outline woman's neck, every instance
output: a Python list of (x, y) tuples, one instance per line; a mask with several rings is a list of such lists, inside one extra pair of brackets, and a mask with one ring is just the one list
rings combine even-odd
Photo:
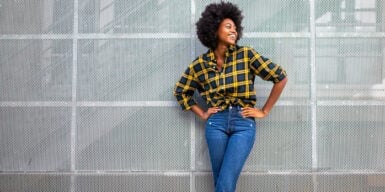
[(225, 54), (227, 47), (227, 46), (222, 45), (218, 45), (214, 51), (215, 56), (217, 60), (220, 59), (224, 60), (223, 59), (225, 58)]

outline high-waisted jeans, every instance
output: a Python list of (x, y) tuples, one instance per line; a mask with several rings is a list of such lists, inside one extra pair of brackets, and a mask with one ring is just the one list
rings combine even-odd
[(210, 116), (206, 123), (205, 133), (206, 135), (206, 140), (208, 145), (216, 192), (234, 192), (236, 188), (236, 183), (248, 156), (253, 146), (255, 138), (256, 128), (256, 124), (254, 118), (243, 118), (241, 115), (241, 107), (237, 106), (232, 106), (227, 109)]

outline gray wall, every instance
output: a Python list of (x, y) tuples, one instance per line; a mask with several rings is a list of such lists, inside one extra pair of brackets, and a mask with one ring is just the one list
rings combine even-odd
[[(67, 192), (88, 191), (198, 191), (212, 191), (212, 181), (202, 122), (191, 113), (181, 111), (172, 94), (173, 86), (189, 63), (206, 49), (200, 44), (195, 35), (195, 23), (206, 5), (213, 1), (203, 0), (81, 0), (0, 0), (0, 191), (63, 191)], [(246, 0), (233, 0), (244, 12), (244, 37), (238, 44), (252, 46), (263, 55), (282, 65), (288, 72), (289, 82), (281, 98), (268, 118), (259, 120), (256, 142), (239, 181), (238, 191), (311, 191), (315, 192), (338, 191), (385, 191), (385, 0)], [(262, 106), (273, 84), (257, 79), (258, 106)]]

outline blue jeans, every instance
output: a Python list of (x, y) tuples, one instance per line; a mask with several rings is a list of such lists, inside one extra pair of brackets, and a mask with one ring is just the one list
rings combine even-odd
[(243, 118), (241, 115), (241, 107), (237, 106), (234, 106), (210, 116), (206, 123), (205, 129), (206, 139), (208, 146), (214, 179), (215, 189), (216, 192), (234, 192), (236, 187), (236, 183), (248, 156), (253, 146), (255, 138), (256, 128), (256, 124), (254, 118)]

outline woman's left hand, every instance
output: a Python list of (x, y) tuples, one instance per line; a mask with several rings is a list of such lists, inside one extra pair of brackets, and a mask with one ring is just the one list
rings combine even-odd
[(268, 113), (260, 109), (256, 108), (249, 107), (246, 107), (242, 108), (242, 110), (241, 115), (245, 118), (247, 117), (262, 118), (266, 117)]

